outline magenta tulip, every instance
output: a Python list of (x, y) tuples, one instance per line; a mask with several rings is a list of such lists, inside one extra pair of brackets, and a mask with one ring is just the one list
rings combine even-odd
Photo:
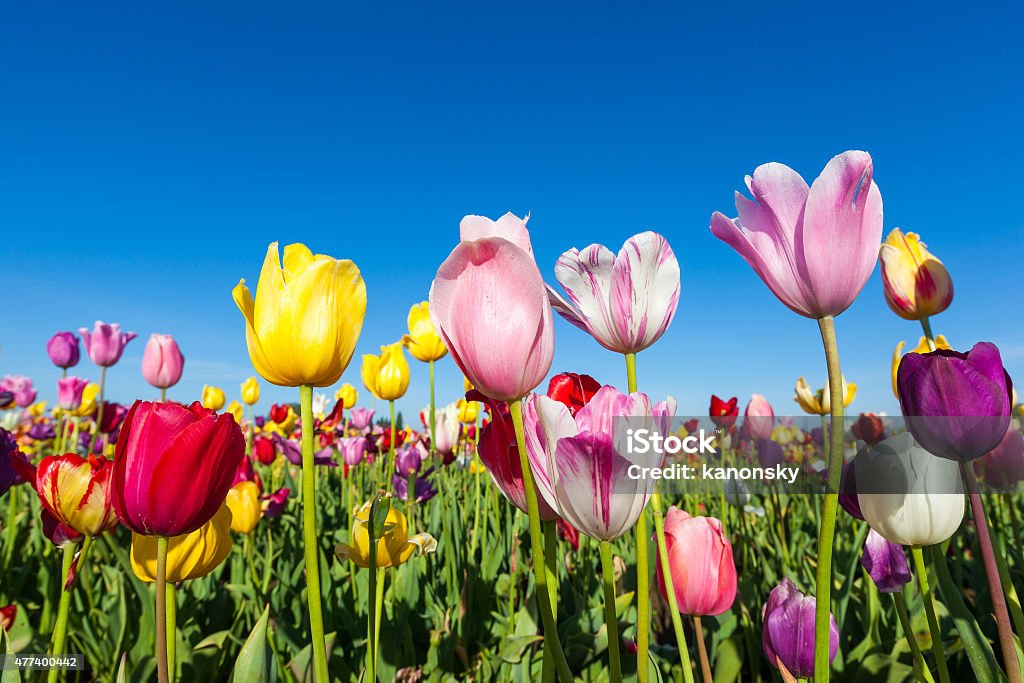
[(171, 335), (159, 334), (152, 334), (145, 348), (142, 361), (142, 373), (147, 382), (158, 389), (167, 389), (177, 384), (183, 374), (184, 358), (177, 343)]
[[(814, 674), (815, 622), (816, 597), (802, 593), (788, 577), (772, 590), (762, 612), (763, 621), (762, 634), (763, 650), (771, 665), (778, 669), (782, 664), (795, 678), (808, 678)], [(835, 619), (829, 614), (829, 643), (828, 647), (829, 663), (833, 661), (838, 651), (839, 633)]]
[(524, 396), (541, 383), (550, 369), (554, 348), (553, 320), (544, 283), (533, 257), (525, 221), (508, 213), (497, 222), (475, 216), (465, 216), (460, 226), (462, 240), (440, 267), (430, 291), (430, 311), (432, 319), (456, 363), (472, 384), (485, 395), (495, 399), (509, 401)]
[(975, 469), (983, 475), (986, 483), (992, 487), (1004, 490), (1011, 489), (1024, 478), (1024, 435), (1011, 425), (1003, 438), (995, 448), (974, 463)]
[(48, 355), (51, 361), (58, 367), (65, 369), (75, 366), (80, 360), (79, 340), (72, 332), (66, 331), (62, 331), (54, 334), (48, 342), (46, 346)]
[(5, 391), (11, 393), (15, 404), (20, 407), (27, 407), (33, 403), (37, 396), (37, 392), (30, 378), (22, 375), (6, 375), (0, 382), (0, 391)]
[(861, 561), (862, 565), (874, 582), (880, 593), (892, 593), (902, 591), (904, 586), (911, 580), (911, 574), (904, 549), (900, 544), (889, 541), (871, 528), (865, 541)]
[(83, 397), (84, 390), (89, 383), (88, 380), (72, 376), (69, 376), (58, 380), (58, 404), (61, 409), (67, 411), (72, 411), (76, 410), (80, 407)]
[(135, 332), (122, 332), (119, 323), (107, 324), (97, 320), (92, 331), (84, 327), (79, 329), (85, 344), (86, 350), (90, 358), (98, 367), (111, 367), (119, 361), (126, 345), (137, 336)]
[[(667, 512), (664, 525), (666, 549), (679, 612), (683, 614), (704, 616), (721, 614), (731, 607), (735, 599), (737, 588), (737, 576), (731, 544), (724, 534), (721, 523), (718, 519), (706, 517), (693, 517), (673, 505)], [(667, 598), (666, 588), (660, 560), (656, 562), (658, 583), (662, 596)]]
[(745, 259), (776, 297), (796, 313), (813, 319), (838, 315), (849, 307), (862, 289), (874, 268), (881, 243), (883, 214), (881, 194), (872, 179), (872, 159), (866, 152), (848, 151), (833, 158), (809, 188), (799, 174), (783, 164), (771, 163), (760, 166), (745, 180), (753, 201), (736, 192), (735, 199), (738, 218), (730, 219), (718, 211), (713, 214), (710, 225), (713, 234), (731, 246)]

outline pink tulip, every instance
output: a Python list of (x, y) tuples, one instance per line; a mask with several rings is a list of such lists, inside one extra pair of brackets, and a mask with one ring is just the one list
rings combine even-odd
[(867, 152), (848, 151), (833, 158), (810, 188), (796, 172), (781, 163), (760, 165), (746, 183), (754, 202), (737, 192), (735, 199), (738, 217), (731, 220), (717, 211), (710, 220), (713, 234), (734, 248), (781, 301), (796, 313), (813, 319), (838, 315), (849, 307), (863, 287), (874, 268), (881, 242), (883, 212), (880, 192), (872, 180), (872, 160)]
[(171, 335), (159, 334), (152, 334), (145, 348), (142, 361), (142, 373), (147, 382), (156, 388), (167, 389), (177, 384), (183, 374), (184, 358), (177, 343)]
[(672, 398), (652, 406), (647, 396), (639, 392), (626, 395), (609, 386), (604, 386), (574, 416), (564, 404), (543, 395), (533, 395), (527, 398), (523, 410), (528, 454), (540, 497), (561, 517), (578, 530), (598, 540), (612, 540), (626, 533), (636, 522), (653, 492), (654, 478), (631, 476), (631, 467), (650, 468), (660, 467), (664, 455), (650, 448), (644, 453), (628, 451), (625, 433), (626, 428), (645, 428), (665, 435), (676, 404)]
[(0, 382), (0, 391), (10, 392), (16, 405), (20, 407), (27, 407), (33, 403), (37, 396), (37, 392), (30, 378), (22, 375), (6, 375)]
[[(673, 506), (667, 512), (664, 525), (666, 549), (679, 613), (702, 616), (720, 614), (728, 610), (734, 602), (737, 590), (737, 576), (731, 544), (724, 534), (721, 523), (718, 519), (706, 517), (692, 517), (686, 512)], [(655, 562), (658, 583), (662, 596), (667, 598), (660, 558)]]
[(72, 376), (69, 376), (58, 380), (58, 404), (61, 409), (67, 411), (72, 411), (76, 410), (80, 407), (83, 397), (84, 390), (88, 384), (88, 380)]
[(555, 266), (555, 276), (568, 294), (569, 302), (548, 287), (552, 306), (566, 320), (588, 333), (605, 348), (623, 354), (638, 352), (654, 344), (667, 329), (676, 311), (680, 290), (680, 270), (674, 253), (665, 238), (649, 230), (629, 238), (616, 256), (603, 245), (593, 244), (580, 251), (574, 248), (562, 254)]
[(759, 394), (753, 394), (745, 410), (744, 428), (752, 439), (766, 439), (770, 438), (774, 423), (774, 412), (772, 407), (765, 397)]
[(554, 349), (553, 320), (544, 283), (533, 257), (525, 221), (507, 213), (498, 222), (476, 216), (465, 216), (460, 225), (461, 241), (438, 270), (429, 296), (431, 317), (456, 363), (471, 383), (485, 395), (495, 399), (509, 401), (523, 397), (543, 381), (550, 367)]
[(119, 324), (107, 324), (97, 320), (92, 331), (84, 327), (78, 330), (82, 337), (89, 357), (99, 367), (109, 367), (119, 362), (126, 344), (137, 336), (134, 332), (123, 333)]

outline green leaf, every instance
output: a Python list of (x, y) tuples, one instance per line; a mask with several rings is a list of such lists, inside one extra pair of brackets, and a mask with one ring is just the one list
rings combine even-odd
[[(15, 668), (8, 669), (4, 668), (0, 673), (0, 683), (21, 683), (21, 678), (19, 670)], [(0, 658), (4, 658), (8, 651), (5, 628), (0, 627)]]
[(524, 651), (534, 644), (543, 640), (542, 636), (536, 635), (525, 635), (523, 636), (515, 636), (504, 640), (499, 655), (502, 660), (508, 663), (518, 663), (522, 658)]
[(116, 683), (126, 683), (127, 677), (127, 668), (126, 663), (127, 657), (127, 653), (123, 653), (120, 659), (118, 670), (116, 676)]
[(269, 619), (269, 604), (257, 622), (238, 655), (232, 674), (232, 681), (240, 683), (267, 683), (276, 680), (273, 667), (273, 659), (267, 640), (267, 630)]

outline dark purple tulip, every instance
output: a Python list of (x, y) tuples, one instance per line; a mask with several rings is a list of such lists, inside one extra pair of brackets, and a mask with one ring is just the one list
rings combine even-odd
[(254, 418), (253, 422), (257, 428), (261, 429), (266, 425), (266, 420), (264, 416), (259, 415)]
[(18, 450), (16, 441), (10, 433), (0, 427), (0, 495), (2, 495), (15, 483), (16, 473), (11, 459), (11, 455)]
[(838, 502), (845, 511), (853, 517), (863, 521), (864, 517), (859, 504), (858, 491), (855, 471), (854, 460), (843, 464), (842, 468)]
[(299, 443), (290, 440), (283, 437), (278, 434), (274, 433), (272, 438), (279, 450), (285, 457), (290, 462), (295, 465), (301, 466), (302, 462), (301, 449)]
[(290, 488), (282, 488), (271, 494), (265, 495), (260, 499), (264, 502), (263, 516), (266, 518), (273, 518), (279, 516), (285, 509), (290, 492)]
[(756, 442), (756, 449), (760, 465), (765, 468), (774, 468), (785, 461), (785, 455), (781, 446), (777, 443), (769, 439), (758, 439)]
[(1010, 422), (1012, 383), (1002, 364), (998, 348), (993, 343), (979, 342), (966, 354), (949, 350), (937, 350), (926, 354), (908, 353), (900, 363), (897, 375), (900, 403), (909, 430), (920, 445), (934, 455), (961, 462), (976, 460), (997, 446), (1005, 434)]
[(1011, 427), (997, 446), (991, 451), (980, 459), (974, 462), (975, 469), (984, 476), (985, 482), (990, 486), (1000, 489), (1009, 489), (1013, 487), (1024, 478), (1024, 435), (1015, 429)]
[[(434, 497), (437, 493), (437, 489), (430, 480), (429, 477), (434, 471), (433, 466), (423, 473), (423, 475), (416, 478), (414, 490), (415, 502), (420, 503), (424, 502)], [(400, 476), (397, 471), (392, 478), (392, 489), (395, 496), (399, 499), (408, 502), (410, 498), (409, 483), (408, 478)]]
[(56, 430), (53, 424), (41, 422), (33, 423), (28, 432), (28, 436), (35, 441), (46, 441), (54, 439), (56, 435)]
[(69, 331), (61, 331), (53, 335), (47, 343), (46, 347), (49, 358), (56, 366), (65, 369), (72, 367), (78, 364), (80, 357), (79, 338)]
[(902, 546), (890, 541), (871, 529), (866, 539), (861, 560), (861, 564), (871, 577), (879, 591), (883, 593), (892, 593), (901, 591), (906, 584), (911, 580), (911, 574), (904, 550)]
[(0, 409), (4, 409), (9, 407), (14, 404), (14, 394), (11, 392), (6, 390), (0, 389)]
[(417, 444), (400, 447), (395, 456), (395, 471), (398, 476), (406, 477), (418, 473), (426, 454), (425, 450), (421, 452), (422, 447)]
[(320, 449), (314, 452), (313, 459), (314, 465), (317, 465), (331, 467), (338, 467), (339, 465), (335, 458), (335, 450), (331, 447), (328, 446)]
[(91, 433), (86, 432), (81, 432), (79, 435), (79, 450), (88, 454), (90, 443), (93, 443), (92, 453), (97, 454), (103, 453), (104, 443), (104, 439), (100, 437), (96, 438), (94, 444)]
[[(778, 669), (778, 661), (796, 678), (809, 678), (814, 674), (815, 616), (815, 597), (801, 592), (788, 577), (772, 590), (762, 612), (763, 622), (762, 642), (765, 655), (773, 666)], [(838, 651), (839, 631), (834, 619), (830, 614), (829, 653), (829, 663), (833, 661)]]

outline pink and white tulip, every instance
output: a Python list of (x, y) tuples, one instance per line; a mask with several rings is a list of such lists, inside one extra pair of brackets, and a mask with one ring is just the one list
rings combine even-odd
[(639, 352), (655, 343), (668, 328), (676, 311), (680, 290), (680, 269), (673, 251), (662, 235), (648, 231), (629, 238), (616, 255), (602, 245), (593, 244), (580, 251), (574, 248), (562, 254), (555, 266), (555, 277), (566, 291), (568, 302), (549, 286), (548, 290), (552, 306), (564, 319), (588, 333), (605, 348), (623, 354)]
[(810, 187), (796, 171), (780, 163), (763, 164), (745, 179), (753, 201), (736, 191), (735, 200), (738, 217), (733, 220), (716, 211), (711, 218), (711, 233), (735, 249), (749, 264), (777, 298), (799, 315), (817, 319), (840, 314), (852, 304), (873, 271), (881, 243), (883, 212), (881, 193), (872, 179), (873, 169), (870, 154), (860, 151), (848, 151), (833, 158)]
[(509, 213), (496, 221), (477, 216), (466, 216), (460, 224), (461, 241), (439, 268), (429, 295), (431, 317), (456, 363), (473, 385), (485, 395), (495, 399), (508, 401), (521, 398), (541, 383), (550, 369), (554, 348), (553, 320), (544, 283), (533, 257), (525, 221)]
[(745, 409), (744, 416), (744, 428), (749, 436), (754, 439), (766, 439), (770, 438), (775, 418), (773, 408), (764, 396), (759, 394), (753, 394)]

